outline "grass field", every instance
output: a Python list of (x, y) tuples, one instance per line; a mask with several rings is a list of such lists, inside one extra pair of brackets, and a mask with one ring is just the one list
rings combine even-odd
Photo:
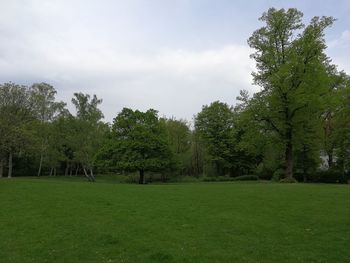
[(85, 262), (264, 262), (350, 262), (350, 187), (342, 185), (286, 184), (258, 183), (209, 183), (154, 185), (137, 185), (102, 183), (71, 182), (41, 179), (2, 179), (0, 183), (0, 262)]

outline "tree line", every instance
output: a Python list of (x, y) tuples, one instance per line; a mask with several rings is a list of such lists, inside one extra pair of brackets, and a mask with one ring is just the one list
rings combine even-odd
[(254, 84), (261, 87), (260, 91), (251, 95), (243, 89), (234, 106), (218, 101), (205, 105), (195, 117), (192, 125), (185, 120), (159, 117), (156, 110), (141, 111), (125, 108), (116, 116), (111, 124), (103, 121), (103, 115), (99, 107), (102, 101), (94, 95), (75, 93), (72, 99), (76, 114), (70, 113), (64, 102), (57, 101), (55, 88), (46, 83), (37, 83), (28, 87), (12, 83), (0, 84), (0, 176), (27, 175), (83, 175), (90, 181), (95, 181), (95, 174), (139, 172), (139, 183), (145, 183), (145, 174), (149, 172), (158, 173), (163, 181), (176, 176), (202, 176), (234, 178), (238, 176), (254, 175), (259, 178), (288, 181), (330, 181), (345, 182), (350, 169), (350, 78), (345, 72), (339, 71), (326, 54), (325, 31), (335, 20), (331, 17), (314, 17), (306, 26), (302, 21), (303, 14), (296, 9), (280, 10), (271, 8), (259, 19), (265, 24), (253, 33), (247, 44), (256, 51), (250, 56), (256, 61), (256, 70), (253, 74)]

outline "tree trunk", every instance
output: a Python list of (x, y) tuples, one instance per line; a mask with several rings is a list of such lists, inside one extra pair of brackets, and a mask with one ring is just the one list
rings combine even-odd
[(11, 152), (9, 153), (8, 164), (8, 178), (11, 178), (12, 176), (13, 163), (12, 162), (13, 157)]
[(54, 168), (52, 167), (50, 171), (50, 175), (48, 176), (52, 176), (53, 174), (53, 172)]
[(307, 156), (307, 148), (305, 144), (303, 144), (302, 160), (303, 176), (303, 182), (306, 183), (307, 181), (307, 164), (306, 160)]
[(69, 163), (70, 162), (66, 161), (65, 175), (66, 177), (68, 175)]
[(37, 176), (40, 176), (41, 175), (42, 165), (43, 159), (43, 155), (41, 152), (39, 167)]
[(94, 178), (93, 180), (87, 172), (85, 167), (83, 167), (83, 169), (84, 173), (88, 180), (88, 181), (93, 182), (94, 180)]
[(57, 171), (55, 167), (54, 169), (54, 176), (56, 176), (56, 171)]
[(219, 161), (215, 161), (216, 172), (216, 176), (220, 176), (221, 174), (221, 170), (220, 167), (221, 169)]
[(285, 163), (286, 167), (285, 174), (287, 179), (289, 180), (293, 180), (293, 148), (291, 140), (288, 140), (286, 144), (285, 155)]
[(144, 184), (144, 171), (145, 170), (141, 169), (139, 171), (139, 184)]
[(75, 173), (75, 176), (78, 176), (79, 166), (80, 165), (77, 165)]
[(92, 181), (95, 182), (95, 178), (93, 172), (92, 168), (91, 170), (90, 168), (90, 176)]
[(326, 153), (328, 154), (328, 167), (330, 170), (333, 166), (333, 153), (331, 152)]
[(0, 178), (4, 177), (3, 176), (4, 164), (3, 159), (0, 159)]

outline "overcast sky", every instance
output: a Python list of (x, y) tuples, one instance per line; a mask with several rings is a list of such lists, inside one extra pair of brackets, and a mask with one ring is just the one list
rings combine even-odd
[(306, 22), (313, 16), (329, 15), (334, 16), (337, 20), (333, 27), (327, 31), (328, 54), (339, 67), (350, 73), (350, 0), (324, 1), (280, 1), (186, 0), (97, 0), (93, 1), (85, 0), (0, 0), (0, 82), (12, 82), (29, 85), (35, 82), (48, 82), (56, 88), (59, 99), (69, 102), (75, 91), (94, 94), (103, 99), (102, 109), (107, 121), (111, 121), (123, 107), (145, 110), (149, 108), (157, 109), (163, 115), (191, 120), (194, 114), (198, 113), (203, 105), (218, 100), (232, 104), (241, 89), (246, 89), (253, 93), (259, 88), (251, 85), (251, 73), (254, 69), (254, 61), (250, 60), (249, 55), (252, 51), (248, 48), (247, 40), (254, 30), (262, 26), (258, 19), (269, 7), (283, 8), (296, 7), (302, 11)]

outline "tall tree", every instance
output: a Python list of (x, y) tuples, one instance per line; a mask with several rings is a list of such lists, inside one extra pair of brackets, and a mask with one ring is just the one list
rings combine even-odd
[(61, 113), (65, 111), (65, 103), (55, 101), (56, 91), (52, 86), (46, 83), (36, 83), (31, 86), (31, 98), (33, 106), (33, 112), (37, 118), (36, 133), (38, 141), (39, 153), (39, 166), (37, 176), (40, 176), (41, 174), (43, 162), (47, 153), (52, 145), (49, 144), (52, 133), (51, 124), (54, 119), (58, 117)]
[(21, 152), (29, 144), (30, 138), (28, 131), (29, 124), (34, 118), (30, 100), (30, 94), (27, 87), (18, 85), (13, 83), (7, 83), (0, 85), (0, 150), (1, 152), (0, 156), (2, 160), (0, 164), (1, 165), (0, 169), (3, 173), (4, 161), (4, 157), (8, 156), (8, 177), (11, 178), (13, 169), (13, 156)]
[(169, 119), (164, 119), (164, 121), (168, 137), (170, 147), (173, 153), (176, 164), (176, 168), (181, 174), (188, 173), (190, 169), (191, 161), (190, 149), (191, 145), (191, 132), (189, 126), (185, 120), (177, 120), (173, 118)]
[(165, 127), (159, 119), (156, 111), (151, 109), (145, 112), (124, 108), (117, 116), (114, 120), (112, 128), (112, 140), (111, 144), (113, 148), (111, 151), (111, 155), (114, 159), (115, 165), (118, 169), (126, 171), (139, 171), (139, 183), (142, 184), (145, 182), (145, 171), (162, 171), (170, 167), (172, 163), (172, 155), (168, 141)]
[(333, 125), (334, 129), (333, 139), (335, 142), (335, 154), (337, 158), (337, 167), (343, 174), (350, 173), (350, 79), (347, 79), (346, 86), (339, 90), (340, 100), (340, 104), (339, 102), (338, 108), (334, 115)]
[(222, 175), (231, 168), (234, 155), (234, 113), (232, 108), (226, 104), (218, 101), (202, 107), (202, 111), (195, 117), (195, 128), (205, 145), (208, 153), (209, 162), (213, 164), (217, 175)]
[[(103, 135), (106, 130), (106, 126), (102, 122), (103, 115), (101, 111), (98, 107), (102, 102), (95, 94), (90, 100), (90, 95), (81, 93), (75, 93), (72, 102), (76, 108), (77, 115), (73, 124), (75, 132), (74, 141), (75, 148), (74, 155), (77, 162), (81, 164), (85, 175), (91, 181), (95, 181), (93, 170), (94, 162), (96, 153), (101, 144)], [(72, 169), (71, 165), (68, 161), (66, 167)]]
[(322, 113), (322, 118), (324, 134), (324, 151), (327, 157), (328, 168), (332, 170), (334, 163), (334, 157), (337, 145), (337, 139), (335, 135), (338, 131), (335, 131), (335, 119), (337, 114), (341, 112), (344, 106), (344, 89), (346, 92), (346, 87), (349, 82), (349, 76), (346, 75), (345, 72), (338, 72), (335, 66), (331, 66), (328, 68), (329, 80), (329, 91), (325, 97), (326, 105), (325, 109)]
[(271, 8), (259, 18), (266, 25), (255, 31), (248, 41), (250, 47), (257, 51), (251, 56), (256, 60), (257, 71), (253, 75), (255, 84), (260, 85), (263, 89), (252, 98), (259, 107), (254, 114), (256, 120), (264, 122), (284, 145), (285, 175), (287, 179), (293, 180), (293, 152), (296, 139), (296, 126), (306, 120), (302, 118), (304, 111), (313, 112), (319, 112), (323, 108), (319, 99), (327, 90), (327, 71), (328, 59), (324, 52), (325, 48), (324, 31), (333, 23), (334, 19), (330, 17), (312, 17), (310, 24), (306, 26), (302, 23), (303, 13), (293, 8), (288, 10)]

